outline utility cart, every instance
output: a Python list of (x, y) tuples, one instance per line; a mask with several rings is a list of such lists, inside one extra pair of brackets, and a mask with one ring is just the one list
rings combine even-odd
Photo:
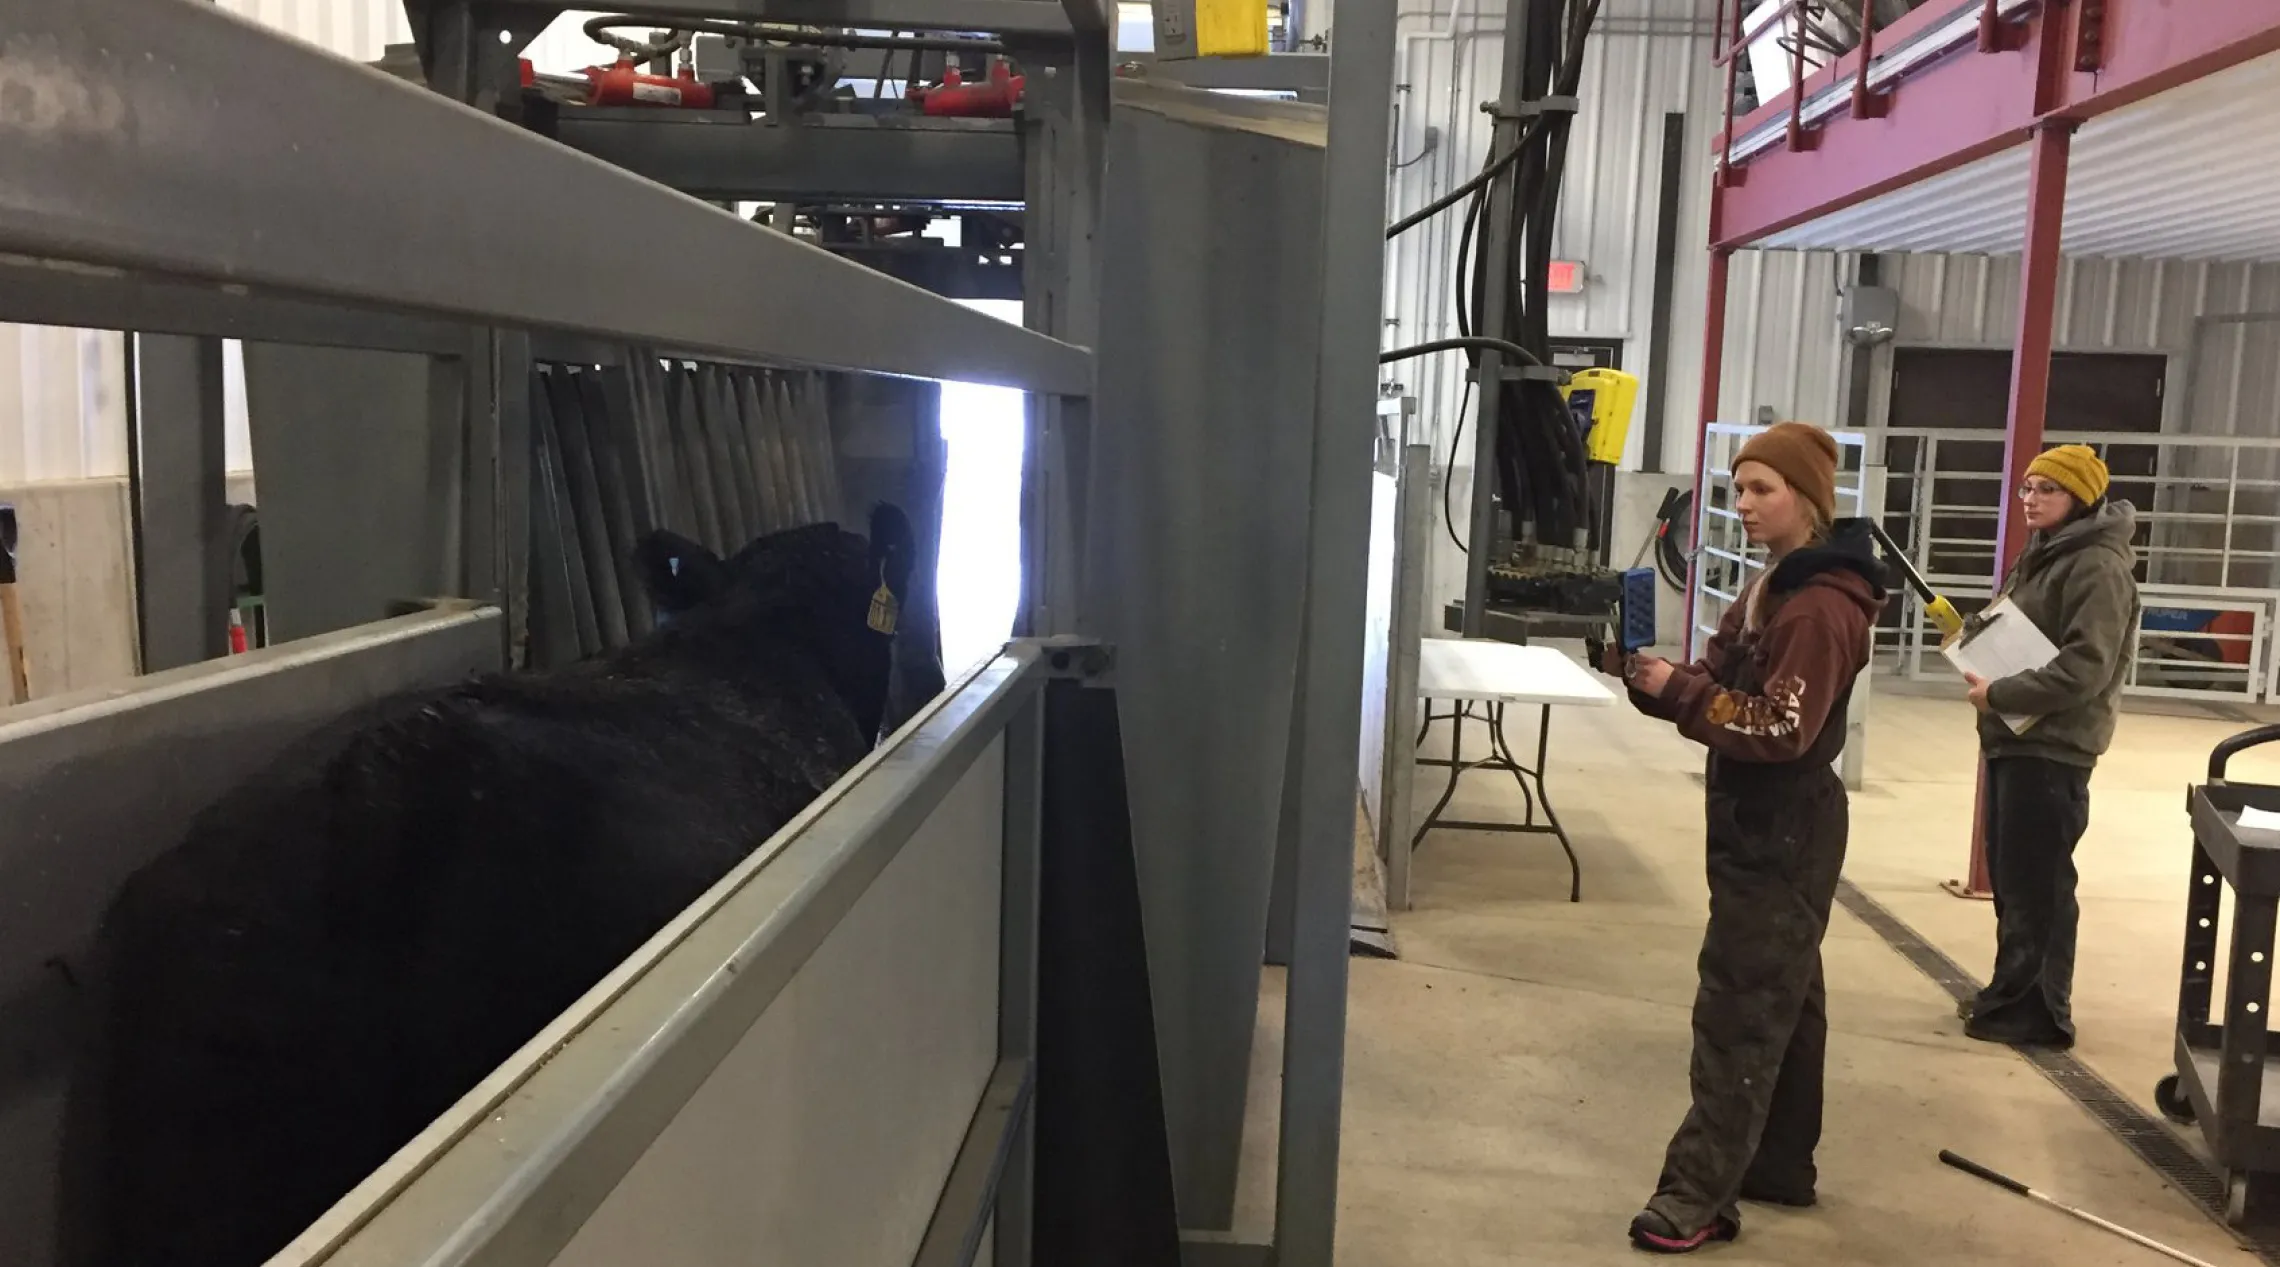
[[(2156, 1105), (2174, 1122), (2200, 1125), (2208, 1148), (2230, 1181), (2229, 1218), (2237, 1225), (2280, 1225), (2280, 1096), (2268, 1105), (2262, 1096), (2273, 1066), (2268, 1023), (2276, 917), (2280, 909), (2280, 830), (2240, 825), (2243, 809), (2280, 814), (2280, 786), (2230, 782), (2225, 778), (2229, 760), (2242, 752), (2280, 739), (2280, 725), (2267, 725), (2228, 738), (2211, 751), (2208, 782), (2188, 790), (2188, 809), (2194, 836), (2184, 938), (2175, 1058), (2177, 1072), (2161, 1079), (2155, 1090)], [(2222, 1017), (2212, 1022), (2212, 997), (2218, 976), (2220, 915), (2228, 886), (2235, 895), (2229, 951), (2224, 962), (2225, 1001)]]

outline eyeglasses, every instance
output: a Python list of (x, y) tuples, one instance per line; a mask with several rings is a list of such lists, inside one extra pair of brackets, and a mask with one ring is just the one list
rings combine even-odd
[(2030, 480), (2021, 484), (2017, 491), (2018, 498), (2023, 501), (2039, 498), (2051, 498), (2067, 494), (2065, 489), (2051, 482)]

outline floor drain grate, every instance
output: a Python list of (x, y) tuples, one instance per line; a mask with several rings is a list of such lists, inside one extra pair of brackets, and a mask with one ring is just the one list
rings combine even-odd
[[(2269, 1267), (2280, 1267), (2280, 1229), (2244, 1231), (2226, 1223), (2229, 1192), (2228, 1180), (2192, 1151), (2166, 1125), (2149, 1115), (2071, 1053), (2039, 1049), (2017, 1049), (2024, 1058), (2125, 1145), (2167, 1183), (2182, 1193)], [(1841, 881), (1837, 902), (1960, 1003), (1974, 999), (1981, 984), (1897, 917), (1849, 881)]]

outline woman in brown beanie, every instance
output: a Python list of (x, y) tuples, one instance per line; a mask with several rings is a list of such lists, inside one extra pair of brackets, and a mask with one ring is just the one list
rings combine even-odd
[(1783, 423), (1750, 439), (1733, 464), (1738, 509), (1750, 541), (1767, 549), (1766, 565), (1726, 614), (1703, 659), (1687, 667), (1641, 656), (1627, 667), (1632, 702), (1709, 748), (1706, 787), (1709, 914), (1693, 1016), (1692, 1107), (1670, 1145), (1657, 1192), (1629, 1229), (1634, 1245), (1657, 1253), (1682, 1253), (1738, 1235), (1740, 1199), (1803, 1207), (1815, 1203), (1827, 1021), (1820, 951), (1847, 843), (1849, 805), (1834, 769), (1853, 681), (1867, 663), (1870, 633), (1887, 591), (1865, 522), (1834, 519), (1837, 444), (1826, 432), (1801, 423)]
[[(1983, 824), (1997, 920), (1997, 952), (1991, 981), (1967, 1009), (1967, 1034), (1983, 1041), (2068, 1048), (2075, 1042), (2071, 992), (2079, 911), (2073, 853), (2088, 825), (2090, 774), (2114, 735), (2119, 697), (2135, 647), (2140, 605), (2135, 577), (2134, 510), (2127, 501), (2108, 501), (2108, 468), (2092, 448), (2069, 444), (2039, 454), (2017, 492), (2032, 536), (2004, 583), (2003, 594), (2058, 647), (2059, 656), (2044, 668), (1991, 682), (1970, 679), (1986, 775)], [(2018, 733), (2003, 718), (2035, 718)]]

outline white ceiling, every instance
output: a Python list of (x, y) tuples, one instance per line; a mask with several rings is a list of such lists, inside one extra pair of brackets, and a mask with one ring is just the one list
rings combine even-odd
[[(2085, 123), (2074, 139), (2062, 251), (2069, 256), (2280, 261), (2280, 55), (2273, 54)], [(1784, 248), (2007, 254), (2022, 250), (2027, 200), (2027, 147), (2021, 146), (1770, 237), (1759, 245)], [(1911, 90), (1936, 91), (1936, 76), (1927, 76)]]

